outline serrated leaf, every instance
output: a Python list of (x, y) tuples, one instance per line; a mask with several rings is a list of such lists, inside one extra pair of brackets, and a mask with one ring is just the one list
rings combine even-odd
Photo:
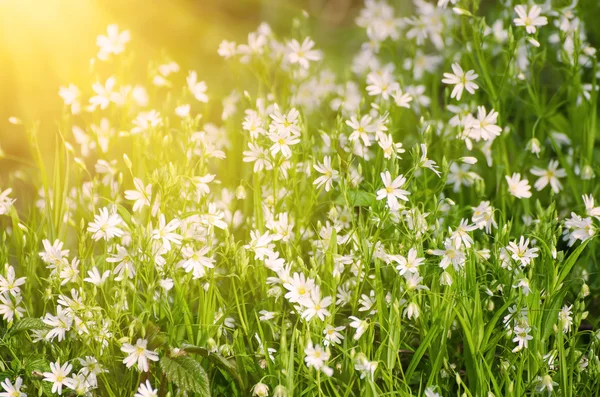
[(160, 367), (169, 381), (175, 383), (181, 390), (197, 393), (201, 396), (210, 396), (209, 381), (208, 377), (204, 369), (198, 361), (187, 355), (182, 355), (175, 357), (163, 356), (160, 361)]
[(228, 359), (224, 357), (220, 354), (212, 352), (205, 348), (192, 345), (183, 344), (182, 349), (189, 353), (198, 354), (209, 359), (213, 364), (226, 371), (234, 378), (240, 388), (240, 392), (244, 390), (244, 384), (238, 372), (237, 366), (235, 361)]
[(46, 324), (39, 318), (23, 318), (12, 326), (9, 331), (9, 334), (14, 334), (22, 331), (33, 330), (38, 330), (47, 328)]

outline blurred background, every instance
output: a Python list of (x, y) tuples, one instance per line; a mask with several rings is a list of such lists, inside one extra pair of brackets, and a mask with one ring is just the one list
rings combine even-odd
[[(8, 118), (13, 115), (27, 122), (40, 121), (40, 141), (51, 151), (63, 104), (58, 94), (59, 86), (73, 83), (88, 90), (90, 86), (90, 59), (97, 55), (96, 36), (105, 34), (107, 25), (115, 23), (122, 29), (130, 30), (132, 39), (127, 45), (127, 52), (133, 50), (140, 63), (140, 76), (147, 76), (146, 60), (164, 61), (167, 56), (178, 63), (183, 71), (193, 69), (198, 71), (200, 80), (206, 80), (211, 91), (227, 82), (227, 69), (216, 51), (222, 39), (245, 42), (249, 32), (255, 30), (261, 21), (267, 21), (276, 32), (285, 35), (289, 34), (293, 18), (301, 17), (303, 9), (310, 14), (311, 34), (317, 43), (317, 47), (326, 51), (330, 60), (337, 54), (352, 54), (359, 46), (355, 32), (354, 18), (362, 5), (362, 0), (0, 0), (0, 147), (7, 156), (15, 158), (29, 158), (29, 150), (22, 128), (8, 123)], [(592, 11), (584, 16), (590, 43), (598, 48), (600, 33), (600, 7), (597, 0), (580, 0), (583, 6)], [(14, 160), (0, 158), (0, 176), (16, 165)], [(400, 5), (396, 7), (399, 11), (411, 0), (389, 0)], [(493, 5), (495, 0), (483, 0), (488, 5)], [(556, 0), (563, 4), (571, 1)]]
[[(200, 80), (206, 80), (210, 89), (227, 79), (227, 69), (217, 53), (218, 44), (224, 39), (246, 43), (248, 33), (256, 29), (260, 22), (267, 21), (276, 32), (288, 35), (293, 18), (301, 16), (303, 10), (310, 14), (311, 31), (320, 49), (340, 52), (339, 29), (354, 29), (354, 17), (363, 3), (359, 0), (0, 0), (0, 147), (7, 157), (22, 158), (30, 157), (26, 138), (22, 127), (11, 125), (7, 119), (13, 115), (26, 122), (40, 121), (40, 143), (52, 153), (57, 125), (64, 104), (58, 94), (59, 87), (73, 83), (88, 90), (90, 86), (90, 60), (97, 54), (96, 37), (106, 33), (107, 25), (115, 23), (122, 29), (130, 30), (132, 39), (126, 46), (128, 52), (133, 50), (141, 64), (140, 79), (147, 75), (147, 60), (164, 61), (166, 56), (178, 63), (186, 74), (188, 69), (198, 70)], [(5, 158), (0, 161), (1, 175), (16, 165), (14, 160)], [(329, 34), (336, 29), (337, 35)], [(360, 44), (354, 42), (353, 49)]]

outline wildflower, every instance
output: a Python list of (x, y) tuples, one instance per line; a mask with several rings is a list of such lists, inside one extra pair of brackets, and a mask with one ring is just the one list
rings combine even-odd
[(106, 81), (104, 85), (99, 82), (93, 84), (92, 88), (96, 95), (91, 97), (89, 100), (92, 110), (96, 109), (98, 107), (103, 110), (107, 108), (111, 102), (118, 102), (119, 98), (119, 94), (114, 91), (116, 81), (114, 77), (109, 77)]
[(534, 339), (529, 333), (532, 329), (529, 327), (522, 327), (516, 326), (514, 330), (515, 337), (513, 338), (513, 342), (519, 343), (511, 352), (517, 352), (523, 349), (528, 347), (528, 341)]
[(365, 320), (361, 320), (354, 316), (350, 316), (349, 319), (352, 320), (350, 324), (349, 323), (350, 327), (357, 329), (356, 330), (356, 331), (353, 338), (355, 340), (359, 340), (362, 335), (366, 332), (369, 326), (369, 322)]
[(376, 126), (372, 123), (372, 119), (369, 115), (364, 115), (359, 121), (356, 117), (352, 116), (350, 120), (346, 120), (346, 124), (351, 127), (353, 131), (348, 139), (351, 141), (355, 141), (361, 138), (365, 146), (371, 146), (371, 141), (370, 134), (376, 132)]
[(313, 346), (312, 340), (310, 341), (304, 351), (305, 355), (305, 361), (308, 368), (312, 367), (319, 371), (321, 371), (328, 376), (333, 376), (333, 370), (325, 364), (329, 360), (330, 354), (328, 350), (324, 350), (320, 345)]
[(526, 32), (529, 34), (534, 34), (536, 31), (538, 26), (543, 26), (547, 25), (548, 21), (546, 17), (540, 15), (542, 10), (539, 6), (533, 5), (528, 11), (526, 5), (517, 5), (514, 9), (518, 16), (519, 17), (514, 19), (515, 26), (525, 26)]
[(272, 157), (273, 156), (280, 152), (284, 158), (289, 158), (292, 156), (292, 152), (290, 146), (294, 145), (300, 142), (300, 139), (293, 135), (287, 130), (277, 130), (277, 131), (269, 133), (268, 137), (273, 143), (270, 149)]
[(145, 383), (141, 383), (134, 397), (157, 397), (158, 395), (158, 389), (153, 389), (151, 384), (149, 380), (148, 381), (147, 379)]
[(66, 311), (65, 311), (61, 305), (57, 305), (57, 312), (56, 317), (47, 312), (43, 321), (44, 323), (52, 328), (46, 335), (46, 339), (51, 341), (57, 336), (59, 342), (65, 339), (66, 332), (70, 330), (73, 322), (73, 317)]
[(451, 94), (451, 98), (455, 98), (460, 101), (464, 89), (471, 94), (474, 94), (479, 87), (476, 83), (473, 82), (478, 76), (472, 69), (465, 73), (458, 63), (452, 64), (452, 69), (454, 73), (444, 73), (445, 78), (441, 81), (446, 84), (455, 85), (453, 89)]
[(313, 280), (305, 277), (304, 273), (294, 273), (290, 281), (282, 285), (289, 291), (284, 297), (293, 303), (298, 303), (309, 302), (311, 292), (315, 286)]
[(181, 235), (174, 232), (179, 227), (181, 223), (179, 219), (176, 218), (172, 219), (167, 225), (165, 215), (160, 213), (159, 220), (159, 224), (157, 228), (153, 230), (151, 235), (152, 239), (157, 240), (161, 242), (164, 249), (168, 251), (171, 250), (171, 243), (177, 245), (181, 245), (183, 237)]
[(107, 208), (100, 208), (100, 214), (94, 216), (94, 222), (90, 222), (88, 226), (88, 232), (92, 233), (92, 238), (96, 241), (103, 239), (107, 241), (115, 237), (120, 237), (124, 234), (123, 230), (119, 228), (122, 222), (121, 217), (115, 213), (110, 214)]
[(529, 265), (534, 258), (538, 257), (538, 253), (539, 249), (535, 247), (529, 249), (529, 239), (525, 239), (524, 236), (521, 236), (518, 244), (513, 241), (509, 242), (509, 245), (505, 248), (512, 254), (511, 256), (514, 260), (520, 262), (520, 267), (525, 267)]
[(589, 216), (595, 217), (596, 219), (600, 220), (600, 207), (595, 207), (594, 204), (594, 199), (592, 195), (584, 195), (582, 196), (586, 209), (586, 214)]
[(291, 64), (298, 64), (305, 69), (309, 69), (309, 63), (312, 61), (319, 61), (322, 57), (322, 53), (318, 50), (313, 50), (314, 45), (315, 43), (307, 36), (301, 44), (295, 39), (291, 40), (288, 44), (289, 53), (288, 54), (288, 59)]
[(313, 183), (318, 189), (325, 184), (325, 191), (329, 192), (334, 182), (338, 179), (339, 173), (338, 171), (333, 169), (331, 163), (331, 156), (325, 156), (323, 162), (313, 165), (314, 169), (323, 175), (317, 178)]
[(531, 188), (527, 179), (521, 179), (521, 174), (517, 173), (513, 173), (511, 177), (505, 176), (507, 182), (509, 187), (509, 192), (514, 196), (518, 198), (527, 198), (531, 197), (532, 193), (530, 192), (530, 188)]
[(413, 100), (412, 96), (408, 93), (402, 91), (402, 89), (398, 87), (392, 95), (393, 98), (395, 103), (398, 107), (410, 108), (410, 107), (409, 103)]
[(1, 274), (0, 277), (0, 294), (9, 293), (14, 296), (18, 296), (21, 292), (19, 287), (25, 283), (26, 277), (16, 278), (14, 268), (11, 266), (7, 266), (7, 275), (5, 279)]
[(266, 384), (262, 383), (258, 382), (260, 383), (255, 384), (252, 389), (252, 394), (253, 396), (262, 397), (267, 397), (269, 394), (269, 388)]
[(135, 201), (132, 209), (135, 213), (139, 211), (145, 206), (150, 206), (150, 200), (152, 196), (152, 185), (150, 184), (144, 187), (142, 180), (138, 178), (134, 178), (134, 182), (135, 190), (125, 190), (125, 199)]
[(130, 41), (130, 34), (127, 30), (119, 32), (118, 26), (116, 24), (112, 24), (107, 27), (107, 36), (102, 35), (98, 36), (96, 43), (98, 47), (100, 47), (97, 58), (104, 61), (112, 54), (116, 55), (122, 53), (125, 48), (125, 44)]
[(421, 258), (417, 257), (418, 254), (416, 248), (411, 248), (408, 253), (407, 257), (401, 256), (402, 255), (397, 256), (396, 260), (398, 264), (396, 268), (401, 276), (407, 273), (412, 274), (418, 274), (418, 266), (422, 265), (426, 258)]
[(143, 372), (149, 372), (149, 365), (148, 360), (155, 361), (159, 360), (158, 354), (155, 352), (147, 349), (147, 345), (148, 341), (144, 339), (138, 338), (136, 344), (132, 345), (128, 343), (124, 343), (122, 347), (121, 346), (121, 351), (129, 355), (124, 359), (123, 358), (123, 363), (129, 368), (133, 366), (137, 361), (138, 369)]
[(20, 390), (23, 382), (21, 377), (17, 377), (14, 386), (9, 378), (5, 378), (5, 380), (0, 384), (5, 392), (0, 392), (0, 397), (27, 397), (27, 394), (21, 391)]
[(187, 84), (190, 91), (195, 98), (200, 102), (207, 103), (208, 101), (208, 96), (206, 95), (207, 87), (206, 83), (203, 81), (198, 82), (197, 73), (194, 71), (190, 71), (186, 79)]
[(310, 293), (310, 297), (308, 299), (299, 301), (307, 308), (302, 312), (302, 317), (307, 321), (311, 320), (316, 315), (322, 322), (327, 317), (331, 315), (327, 308), (332, 302), (332, 298), (328, 296), (324, 298), (321, 298), (320, 289), (318, 286), (314, 286)]
[(215, 260), (211, 257), (207, 257), (206, 255), (209, 251), (209, 247), (207, 246), (195, 251), (191, 246), (186, 246), (181, 251), (185, 259), (180, 262), (180, 266), (188, 273), (192, 272), (194, 279), (202, 278), (205, 274), (207, 268), (214, 268), (214, 264)]
[(541, 377), (537, 376), (537, 380), (538, 384), (536, 387), (536, 391), (539, 393), (544, 393), (542, 392), (547, 391), (549, 397), (551, 395), (554, 390), (554, 387), (558, 386), (558, 383), (553, 381), (552, 377), (548, 374)]
[(545, 188), (549, 183), (554, 193), (559, 193), (562, 188), (562, 184), (560, 182), (558, 178), (562, 178), (566, 177), (566, 171), (563, 169), (558, 169), (559, 164), (557, 160), (551, 160), (549, 164), (547, 169), (542, 169), (538, 167), (533, 167), (530, 172), (535, 175), (541, 177), (535, 182), (534, 186), (538, 192)]
[(390, 96), (394, 94), (399, 88), (399, 84), (395, 81), (390, 71), (386, 70), (382, 72), (372, 72), (368, 74), (367, 79), (367, 84), (368, 84), (366, 88), (369, 95), (372, 96), (381, 95), (384, 100), (388, 100)]
[(492, 228), (497, 228), (497, 224), (494, 219), (494, 208), (491, 206), (489, 201), (483, 201), (476, 207), (472, 207), (473, 213), (472, 220), (479, 230), (484, 229), (490, 235)]
[(99, 287), (103, 285), (108, 278), (110, 274), (110, 270), (106, 270), (101, 276), (97, 267), (94, 266), (91, 270), (87, 272), (89, 277), (84, 278), (84, 281), (88, 282), (95, 285)]
[(564, 305), (562, 309), (560, 311), (558, 315), (558, 319), (559, 325), (563, 328), (563, 332), (566, 333), (570, 332), (573, 322), (572, 313), (571, 308), (572, 310), (572, 305), (570, 306)]
[(420, 167), (427, 168), (431, 170), (440, 178), (441, 174), (435, 161), (432, 160), (427, 157), (427, 146), (424, 144), (420, 144), (421, 153), (421, 157), (419, 161), (419, 165)]
[(328, 346), (331, 344), (335, 345), (336, 344), (340, 344), (344, 338), (340, 331), (344, 330), (346, 327), (342, 326), (335, 327), (331, 325), (327, 325), (323, 331), (324, 335), (324, 340), (323, 345)]
[(43, 372), (44, 381), (53, 382), (52, 389), (52, 393), (58, 393), (60, 396), (62, 393), (62, 389), (63, 385), (69, 387), (72, 385), (71, 380), (68, 376), (72, 369), (72, 365), (67, 363), (60, 365), (60, 360), (55, 363), (50, 363), (50, 368), (51, 372)]
[(502, 131), (500, 127), (496, 125), (498, 114), (493, 108), (488, 114), (484, 106), (479, 106), (478, 109), (477, 118), (469, 117), (465, 122), (465, 126), (464, 135), (469, 138), (479, 141), (481, 140), (488, 141), (493, 139), (497, 136), (499, 136)]
[(162, 119), (159, 112), (155, 110), (151, 110), (146, 112), (140, 112), (134, 120), (133, 119), (134, 128), (131, 129), (131, 134), (138, 134), (143, 133), (162, 124)]
[(392, 210), (396, 210), (400, 208), (398, 200), (409, 201), (407, 196), (411, 193), (401, 188), (406, 183), (406, 178), (402, 175), (400, 175), (393, 180), (389, 171), (385, 171), (380, 174), (385, 187), (377, 191), (377, 200), (387, 199), (387, 205)]
[(367, 376), (372, 380), (373, 380), (375, 372), (378, 366), (378, 361), (369, 361), (365, 355), (361, 353), (358, 356), (355, 363), (354, 368), (361, 373), (360, 378), (363, 379)]
[(403, 313), (403, 315), (409, 319), (417, 319), (420, 315), (420, 309), (417, 303), (413, 302), (410, 302), (405, 309)]
[(477, 226), (473, 224), (469, 224), (467, 219), (462, 219), (458, 227), (453, 232), (451, 228), (448, 229), (451, 235), (451, 238), (454, 243), (454, 246), (458, 249), (464, 244), (465, 248), (470, 248), (473, 243), (473, 238), (467, 233), (477, 229)]
[(79, 114), (81, 109), (81, 105), (79, 101), (80, 93), (79, 88), (73, 84), (69, 84), (69, 87), (60, 87), (59, 92), (59, 96), (63, 99), (65, 106), (70, 106), (72, 115), (76, 115)]

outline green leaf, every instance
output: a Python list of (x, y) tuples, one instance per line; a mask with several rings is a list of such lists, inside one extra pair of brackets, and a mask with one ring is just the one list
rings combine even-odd
[(183, 344), (182, 349), (189, 353), (198, 354), (209, 359), (213, 364), (222, 369), (228, 372), (235, 380), (238, 384), (240, 391), (243, 391), (245, 387), (243, 382), (238, 372), (237, 366), (235, 361), (228, 359), (224, 357), (220, 354), (212, 352), (205, 348), (192, 345)]
[(371, 193), (364, 191), (355, 189), (347, 190), (347, 196), (338, 196), (336, 200), (337, 204), (346, 204), (346, 198), (348, 205), (356, 207), (366, 207), (373, 206), (375, 202), (375, 195)]
[(14, 334), (23, 331), (34, 330), (38, 330), (47, 328), (46, 324), (39, 318), (23, 318), (12, 326), (9, 331), (9, 334)]
[(174, 383), (181, 389), (185, 391), (197, 393), (201, 396), (210, 396), (209, 381), (208, 377), (204, 369), (198, 361), (187, 355), (181, 355), (174, 357), (170, 357), (167, 354), (160, 359), (160, 366), (163, 372), (169, 381)]

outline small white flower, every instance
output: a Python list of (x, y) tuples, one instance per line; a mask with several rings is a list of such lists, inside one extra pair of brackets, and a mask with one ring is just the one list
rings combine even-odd
[(143, 339), (139, 338), (134, 346), (128, 343), (124, 343), (120, 350), (129, 355), (124, 359), (123, 358), (123, 363), (129, 368), (137, 363), (139, 370), (143, 372), (149, 372), (149, 365), (148, 360), (155, 361), (159, 360), (158, 354), (155, 352), (147, 349), (147, 345), (148, 341)]
[(478, 76), (474, 71), (475, 70), (470, 70), (465, 73), (458, 63), (452, 64), (452, 69), (454, 73), (444, 73), (444, 77), (445, 77), (442, 81), (443, 83), (451, 85), (455, 85), (454, 89), (452, 90), (451, 97), (460, 100), (462, 96), (463, 90), (465, 90), (471, 94), (474, 94), (479, 87), (477, 84), (473, 82)]
[(527, 33), (532, 34), (536, 32), (538, 26), (542, 26), (547, 25), (548, 21), (546, 17), (540, 15), (542, 10), (539, 6), (533, 5), (528, 11), (526, 5), (517, 5), (514, 9), (518, 16), (519, 17), (514, 19), (515, 26), (525, 26)]

